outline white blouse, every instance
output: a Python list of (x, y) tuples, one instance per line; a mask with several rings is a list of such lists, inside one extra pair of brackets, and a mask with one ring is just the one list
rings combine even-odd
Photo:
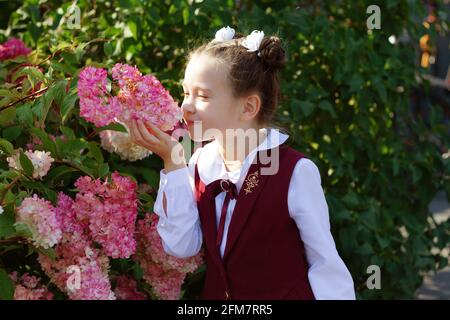
[[(197, 254), (202, 246), (202, 233), (199, 215), (195, 199), (194, 178), (196, 161), (201, 180), (206, 185), (218, 179), (229, 179), (236, 184), (238, 193), (257, 151), (274, 148), (287, 140), (288, 136), (271, 127), (260, 130), (267, 130), (267, 138), (247, 156), (241, 168), (235, 171), (227, 172), (222, 158), (214, 141), (196, 150), (189, 161), (188, 167), (172, 171), (166, 174), (161, 169), (160, 176), (160, 184), (157, 197), (154, 206), (154, 212), (160, 217), (157, 229), (162, 241), (164, 249), (167, 253), (180, 258), (186, 258)], [(321, 184), (321, 179), (319, 171), (315, 163), (308, 159), (303, 158), (298, 161), (293, 172), (289, 186), (288, 197), (288, 204), (289, 214), (296, 223), (302, 240), (304, 244), (307, 261), (309, 265), (308, 276), (311, 287), (316, 299), (356, 299), (352, 277), (338, 253), (330, 229), (328, 207)], [(228, 208), (220, 252), (223, 257), (229, 225), (236, 202), (235, 198), (231, 199)], [(216, 207), (216, 220), (218, 225), (222, 206), (225, 196), (225, 191), (215, 197)], [(163, 192), (166, 196), (167, 204), (167, 214), (163, 209)]]

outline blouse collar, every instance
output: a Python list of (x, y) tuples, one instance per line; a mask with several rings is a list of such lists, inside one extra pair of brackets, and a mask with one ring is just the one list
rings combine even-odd
[(258, 151), (272, 149), (284, 143), (289, 137), (287, 134), (281, 133), (277, 128), (262, 128), (260, 131), (264, 130), (267, 135), (263, 142), (250, 152), (245, 159), (241, 168), (227, 173), (224, 162), (220, 154), (217, 143), (214, 140), (203, 147), (199, 156), (197, 164), (200, 177), (204, 184), (208, 184), (218, 179), (229, 179), (236, 184), (238, 191), (239, 192), (251, 163), (253, 162), (255, 156)]

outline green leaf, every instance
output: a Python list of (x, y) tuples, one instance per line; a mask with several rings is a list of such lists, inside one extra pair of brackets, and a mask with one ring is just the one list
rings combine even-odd
[(357, 247), (355, 251), (360, 254), (363, 255), (368, 255), (373, 254), (373, 250), (371, 245), (369, 243), (365, 243)]
[(12, 144), (7, 140), (0, 138), (0, 147), (3, 151), (9, 155), (12, 155), (14, 151), (14, 148)]
[(121, 132), (128, 133), (127, 129), (122, 124), (118, 123), (114, 123), (106, 126), (95, 128), (96, 132), (100, 132), (106, 130), (110, 130), (117, 131)]
[(104, 163), (99, 167), (98, 171), (98, 175), (100, 178), (104, 178), (107, 174), (108, 175), (110, 169), (108, 163)]
[(129, 29), (131, 33), (133, 38), (136, 40), (137, 40), (137, 25), (135, 21), (131, 20), (127, 23)]
[(13, 92), (11, 90), (5, 89), (0, 89), (0, 97), (11, 97), (13, 96)]
[(8, 209), (8, 207), (3, 208), (6, 211), (1, 214), (0, 215), (0, 238), (7, 238), (12, 236), (15, 232), (15, 230), (14, 226), (15, 220), (14, 212), (13, 211)]
[(30, 159), (21, 151), (20, 152), (20, 156), (19, 158), (21, 166), (27, 176), (32, 177), (34, 171), (34, 167)]
[(141, 201), (142, 200), (146, 202), (152, 202), (153, 204), (154, 200), (153, 197), (149, 194), (145, 193), (141, 193), (141, 195), (140, 193), (138, 197)]
[(0, 300), (13, 300), (15, 288), (12, 280), (4, 269), (0, 268)]
[(387, 103), (387, 94), (386, 89), (383, 83), (377, 82), (376, 83), (375, 81), (374, 86), (378, 93), (380, 97), (382, 102), (385, 104)]
[(89, 155), (93, 156), (96, 161), (100, 164), (101, 162), (102, 164), (104, 160), (103, 155), (100, 149), (97, 144), (98, 143), (92, 142), (90, 142), (88, 146), (89, 150), (88, 156)]
[(103, 48), (105, 55), (109, 57), (110, 56), (112, 55), (113, 51), (113, 47), (111, 43), (109, 42), (105, 42)]
[(67, 84), (67, 80), (65, 79), (57, 82), (53, 85), (49, 91), (50, 98), (51, 98), (59, 105), (57, 106), (62, 106), (63, 104), (64, 99), (67, 94), (66, 92)]
[(336, 118), (336, 114), (333, 107), (330, 102), (326, 100), (322, 100), (319, 104), (319, 106), (318, 107), (323, 110), (330, 112), (333, 118)]
[(34, 127), (30, 128), (30, 132), (37, 136), (42, 142), (45, 149), (51, 152), (51, 153), (54, 158), (57, 157), (57, 151), (55, 143), (51, 140), (46, 132), (38, 128)]
[(86, 51), (85, 48), (88, 44), (86, 43), (80, 43), (82, 44), (78, 45), (76, 49), (74, 50), (75, 56), (76, 61), (79, 62), (83, 56)]
[(76, 137), (73, 130), (71, 128), (63, 126), (60, 126), (60, 130), (64, 136), (67, 140), (72, 140), (76, 139)]
[(43, 188), (43, 191), (46, 196), (47, 199), (51, 202), (55, 204), (57, 201), (57, 192), (51, 189), (46, 187), (47, 188)]
[(364, 82), (361, 76), (357, 74), (354, 74), (349, 82), (350, 87), (350, 91), (355, 92), (361, 89), (362, 86)]
[(72, 94), (65, 95), (61, 106), (61, 123), (63, 124), (66, 122), (75, 106), (75, 102), (77, 101), (78, 97), (78, 95), (74, 93), (70, 93)]
[(13, 121), (16, 115), (16, 111), (14, 107), (10, 107), (2, 111), (0, 111), (0, 127), (8, 125), (9, 123)]
[(171, 4), (171, 6), (169, 8), (168, 14), (171, 15), (172, 15), (177, 12), (177, 7), (173, 4)]
[(17, 237), (18, 236), (23, 237), (28, 239), (32, 239), (33, 237), (33, 235), (31, 231), (27, 225), (23, 223), (15, 223), (14, 227), (15, 227)]
[(83, 150), (88, 147), (88, 142), (85, 141), (80, 139), (75, 139), (77, 140), (69, 140), (64, 146), (62, 153), (64, 157), (69, 158), (73, 160), (79, 157)]
[(55, 183), (57, 179), (59, 179), (64, 175), (68, 173), (75, 172), (79, 171), (78, 170), (72, 167), (61, 165), (50, 170), (46, 177), (46, 181), (53, 183)]
[(26, 103), (22, 105), (21, 105), (16, 108), (16, 116), (19, 122), (28, 126), (32, 126), (33, 124), (33, 114), (31, 109), (31, 105), (30, 103)]
[(51, 84), (50, 87), (44, 95), (42, 99), (43, 102), (42, 109), (40, 116), (40, 127), (43, 127), (48, 113), (53, 101), (61, 107), (63, 103), (64, 97), (66, 93), (67, 80), (63, 79), (65, 80), (60, 80), (55, 83)]
[(184, 26), (185, 24), (186, 26), (189, 22), (190, 13), (189, 11), (189, 7), (185, 7), (182, 12)]
[(347, 204), (348, 206), (353, 207), (357, 207), (359, 204), (359, 199), (357, 193), (351, 190), (349, 190), (347, 194), (342, 198), (343, 202)]
[(299, 100), (294, 98), (291, 103), (290, 106), (291, 111), (294, 115), (294, 119), (299, 120), (302, 118), (302, 115), (306, 117), (312, 113), (315, 107), (314, 104), (310, 103), (311, 102)]
[(18, 126), (14, 126), (4, 129), (3, 132), (3, 137), (8, 140), (11, 141), (15, 140), (21, 135), (22, 131), (22, 126), (16, 125)]

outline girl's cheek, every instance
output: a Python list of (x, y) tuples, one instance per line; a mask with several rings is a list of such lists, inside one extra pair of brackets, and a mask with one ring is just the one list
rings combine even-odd
[(200, 101), (200, 100), (196, 102), (196, 107), (197, 111), (208, 111), (206, 110), (210, 109), (210, 105), (209, 103), (205, 101)]

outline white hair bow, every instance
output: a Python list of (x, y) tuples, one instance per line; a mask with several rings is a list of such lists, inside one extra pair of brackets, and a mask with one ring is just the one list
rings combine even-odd
[[(259, 50), (259, 47), (264, 37), (264, 33), (263, 31), (253, 30), (251, 34), (246, 37), (242, 43), (242, 45), (248, 49), (247, 51), (250, 52), (254, 52)], [(260, 56), (259, 52), (258, 51), (258, 56)]]
[(215, 35), (215, 39), (213, 40), (220, 41), (225, 41), (233, 39), (235, 34), (235, 30), (234, 29), (227, 26), (228, 27), (224, 27), (217, 31)]

